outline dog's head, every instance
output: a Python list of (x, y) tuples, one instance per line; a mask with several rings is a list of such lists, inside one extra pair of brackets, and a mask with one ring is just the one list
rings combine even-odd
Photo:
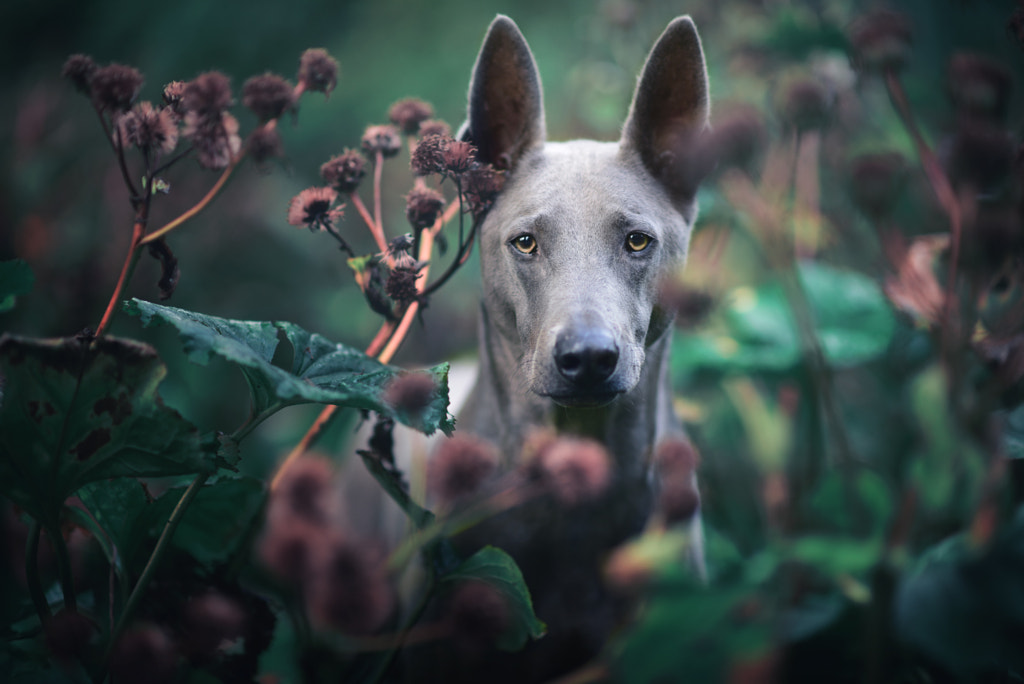
[(528, 390), (566, 406), (598, 406), (608, 403), (637, 386), (648, 347), (665, 334), (672, 318), (657, 305), (659, 278), (684, 260), (696, 209), (694, 197), (699, 174), (688, 153), (708, 124), (709, 100), (704, 58), (696, 28), (688, 17), (675, 18), (657, 41), (646, 62), (619, 143), (585, 141), (546, 143), (540, 78), (531, 51), (515, 23), (501, 15), (491, 25), (476, 62), (470, 86), (468, 118), (461, 135), (478, 147), (478, 158), (508, 171), (507, 184), (480, 228), (486, 324), (505, 340), (519, 367), (517, 375)]

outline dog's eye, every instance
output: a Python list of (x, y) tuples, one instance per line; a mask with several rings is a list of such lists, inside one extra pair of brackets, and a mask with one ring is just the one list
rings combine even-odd
[(628, 234), (626, 240), (626, 246), (629, 251), (634, 252), (640, 252), (646, 249), (652, 242), (652, 238), (648, 235), (641, 232), (635, 231)]
[(523, 234), (516, 237), (512, 240), (512, 244), (518, 252), (525, 254), (533, 254), (537, 248), (537, 243), (535, 238), (529, 234)]

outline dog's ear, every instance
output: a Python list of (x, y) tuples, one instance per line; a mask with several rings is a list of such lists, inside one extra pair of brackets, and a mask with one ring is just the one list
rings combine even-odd
[(514, 22), (506, 16), (498, 15), (491, 24), (476, 61), (470, 83), (467, 121), (460, 132), (460, 138), (471, 142), (478, 148), (477, 159), (499, 168), (511, 170), (525, 151), (544, 142), (545, 128), (540, 77), (531, 51), (524, 37)]
[(699, 138), (706, 132), (710, 112), (707, 74), (703, 52), (696, 28), (689, 16), (680, 16), (671, 22), (655, 44), (644, 66), (622, 134), (621, 154), (638, 156), (643, 164), (666, 188), (676, 201), (690, 201), (706, 171), (699, 149)]

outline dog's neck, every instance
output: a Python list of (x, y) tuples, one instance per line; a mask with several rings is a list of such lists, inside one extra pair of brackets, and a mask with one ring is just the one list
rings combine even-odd
[(522, 350), (490, 325), (487, 309), (484, 305), (481, 309), (480, 338), (480, 366), (476, 384), (460, 418), (461, 426), (471, 432), (496, 438), (507, 464), (511, 466), (518, 462), (524, 441), (532, 431), (541, 428), (554, 428), (557, 432), (593, 438), (606, 446), (616, 463), (620, 477), (627, 481), (646, 477), (648, 458), (656, 441), (680, 430), (673, 412), (669, 365), (671, 330), (667, 331), (647, 348), (639, 382), (631, 390), (605, 406), (597, 408), (567, 408), (534, 393), (524, 386), (520, 376), (508, 372), (517, 367)]

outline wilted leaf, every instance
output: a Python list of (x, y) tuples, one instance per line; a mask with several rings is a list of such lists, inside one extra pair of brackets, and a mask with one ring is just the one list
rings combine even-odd
[(0, 314), (14, 308), (16, 297), (30, 292), (34, 283), (34, 274), (26, 261), (19, 259), (0, 262)]
[(443, 583), (473, 580), (484, 582), (500, 592), (507, 602), (511, 613), (511, 622), (495, 644), (501, 649), (507, 651), (517, 651), (524, 647), (529, 639), (538, 639), (546, 633), (546, 625), (538, 620), (534, 612), (531, 597), (520, 570), (513, 559), (505, 551), (488, 545), (476, 553), (455, 570), (442, 578)]
[(5, 335), (0, 340), (0, 372), (5, 379), (0, 416), (0, 491), (35, 517), (51, 521), (66, 498), (87, 483), (114, 477), (182, 475), (214, 468), (203, 455), (197, 430), (177, 412), (163, 405), (156, 391), (167, 370), (151, 347), (137, 342), (106, 337), (91, 342), (72, 338), (43, 340)]
[[(439, 428), (449, 435), (454, 429), (454, 423), (447, 413), (448, 399), (447, 364), (442, 364), (427, 371), (435, 382), (436, 392), (426, 410), (415, 416), (396, 411), (383, 400), (384, 389), (404, 370), (382, 364), (358, 350), (328, 341), (320, 335), (308, 332), (293, 324), (228, 320), (134, 299), (127, 304), (127, 312), (140, 317), (145, 326), (161, 321), (177, 328), (190, 359), (204, 365), (212, 353), (239, 367), (251, 387), (254, 414), (266, 414), (287, 406), (306, 403), (324, 403), (376, 411), (429, 434)], [(272, 363), (278, 340), (278, 331), (282, 332), (291, 344), (294, 352), (291, 370), (287, 370)]]

